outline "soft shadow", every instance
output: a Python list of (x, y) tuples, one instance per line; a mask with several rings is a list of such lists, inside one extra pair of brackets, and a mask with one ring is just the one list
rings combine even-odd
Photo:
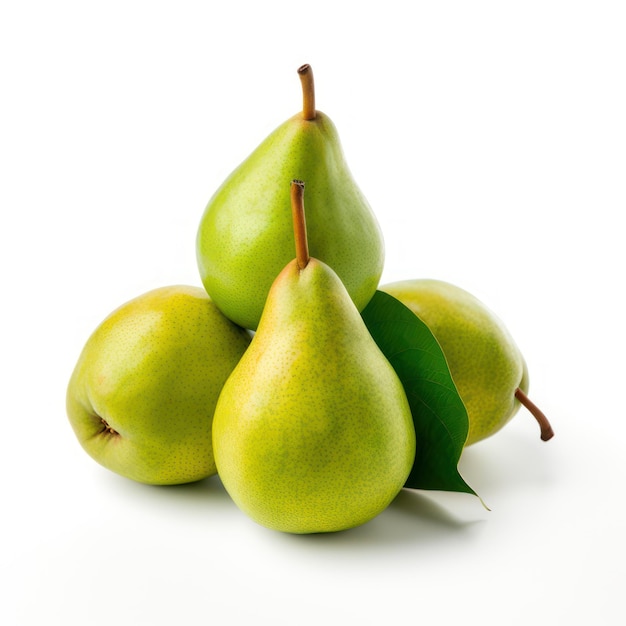
[(236, 508), (217, 475), (195, 482), (177, 485), (150, 485), (139, 483), (111, 473), (103, 474), (103, 479), (118, 496), (127, 498), (134, 503), (149, 503), (171, 507), (184, 507), (196, 509), (203, 508), (209, 510)]
[(178, 499), (193, 502), (206, 502), (208, 498), (214, 501), (230, 502), (230, 498), (221, 481), (217, 475), (214, 475), (205, 479), (195, 482), (177, 485), (161, 486), (153, 486), (152, 488), (158, 491), (162, 491), (168, 498)]
[(535, 485), (544, 486), (555, 479), (556, 453), (560, 447), (558, 441), (543, 442), (537, 437), (531, 437), (525, 432), (510, 427), (508, 431), (502, 431), (490, 438), (470, 446), (464, 450), (459, 463), (459, 470), (470, 486), (485, 499), (489, 501), (496, 499), (501, 492), (509, 492)]
[(488, 512), (482, 505), (477, 497), (469, 494), (459, 493), (451, 493), (427, 492), (403, 489), (391, 505), (392, 510), (394, 509), (406, 516), (410, 516), (412, 521), (419, 518), (421, 524), (432, 524), (438, 527), (446, 527), (452, 531), (462, 531), (477, 523), (485, 521)]

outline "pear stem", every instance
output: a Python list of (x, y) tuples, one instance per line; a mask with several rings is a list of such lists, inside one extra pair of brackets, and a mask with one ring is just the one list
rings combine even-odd
[(297, 69), (301, 81), (303, 97), (303, 104), (302, 117), (306, 120), (314, 120), (316, 117), (315, 98), (315, 94), (313, 72), (311, 66), (306, 63)]
[(293, 180), (291, 183), (291, 201), (296, 253), (296, 259), (299, 270), (303, 270), (306, 267), (310, 259), (309, 253), (304, 206), (304, 200), (303, 198), (305, 183), (299, 180)]
[(517, 388), (515, 392), (515, 396), (519, 401), (535, 418), (540, 425), (541, 433), (541, 438), (543, 441), (547, 441), (553, 437), (554, 433), (550, 423), (545, 415), (528, 397), (520, 388)]

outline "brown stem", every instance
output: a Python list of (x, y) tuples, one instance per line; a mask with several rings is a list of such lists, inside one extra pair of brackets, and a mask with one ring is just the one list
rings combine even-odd
[(291, 181), (291, 201), (294, 230), (296, 253), (296, 259), (299, 269), (302, 270), (307, 266), (310, 258), (309, 254), (303, 196), (304, 192), (305, 182), (298, 180)]
[(550, 423), (545, 415), (528, 397), (520, 388), (517, 388), (515, 392), (515, 396), (519, 401), (536, 419), (540, 426), (541, 432), (541, 438), (543, 441), (547, 441), (553, 437), (554, 433)]
[(301, 81), (303, 96), (303, 108), (302, 115), (304, 120), (313, 120), (316, 118), (315, 99), (315, 94), (313, 72), (311, 66), (306, 63), (297, 69)]

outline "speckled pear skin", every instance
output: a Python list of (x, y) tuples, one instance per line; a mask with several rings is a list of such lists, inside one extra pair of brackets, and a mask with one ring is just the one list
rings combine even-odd
[(293, 226), (290, 209), (290, 180), (305, 180), (307, 187), (307, 230), (311, 256), (326, 262), (338, 274), (358, 309), (362, 311), (373, 295), (379, 282), (384, 263), (384, 242), (378, 223), (368, 203), (348, 169), (335, 126), (326, 115), (318, 111), (314, 120), (305, 120), (300, 113), (288, 120), (267, 137), (249, 157), (231, 174), (211, 198), (202, 217), (197, 236), (197, 258), (201, 279), (208, 293), (225, 315), (245, 328), (256, 329), (270, 288), (275, 278), (293, 257)]
[(171, 286), (153, 290), (126, 303), (109, 315), (90, 336), (80, 355), (67, 387), (67, 414), (78, 440), (88, 454), (105, 467), (121, 475), (143, 483), (163, 485), (196, 481), (215, 473), (211, 431), (214, 410), (221, 388), (250, 343), (251, 335), (224, 317), (201, 287)]
[(515, 414), (521, 405), (514, 395), (517, 387), (526, 393), (528, 389), (528, 373), (525, 361), (513, 338), (501, 320), (477, 298), (463, 289), (447, 282), (431, 279), (415, 279), (384, 285), (379, 288), (395, 297), (412, 310), (429, 328), (438, 341), (446, 358), (454, 382), (468, 412), (469, 430), (466, 447), (497, 433)]
[(289, 263), (272, 287), (258, 330), (250, 347), (222, 389), (213, 424), (214, 451), (220, 479), (237, 505), (255, 521), (271, 529), (293, 533), (315, 533), (339, 531), (363, 524), (385, 509), (405, 484), (415, 457), (415, 432), (405, 392), (392, 367), (376, 346), (337, 275), (323, 263), (312, 258), (304, 270), (300, 270), (295, 261)]

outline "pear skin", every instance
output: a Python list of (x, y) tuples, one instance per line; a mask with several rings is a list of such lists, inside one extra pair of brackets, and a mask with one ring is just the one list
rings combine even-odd
[(207, 292), (227, 317), (245, 328), (256, 329), (270, 288), (275, 278), (293, 257), (293, 225), (288, 210), (290, 200), (288, 180), (304, 179), (311, 192), (307, 198), (308, 239), (312, 256), (326, 262), (340, 277), (357, 308), (361, 311), (375, 293), (383, 268), (384, 246), (381, 230), (368, 202), (356, 183), (348, 167), (335, 126), (328, 116), (315, 110), (311, 66), (303, 66), (299, 71), (303, 84), (303, 110), (278, 127), (254, 151), (223, 183), (208, 202), (198, 229), (196, 247), (199, 272)]
[(250, 334), (232, 323), (219, 311), (201, 287), (172, 286), (155, 289), (129, 301), (110, 314), (89, 337), (74, 368), (67, 389), (67, 415), (78, 440), (87, 453), (100, 464), (114, 472), (139, 482), (163, 485), (196, 481), (216, 473), (211, 431), (213, 414), (221, 388), (250, 343)]
[(216, 463), (223, 484), (238, 506), (257, 522), (269, 528), (292, 533), (332, 532), (347, 529), (367, 522), (387, 507), (403, 486), (414, 462), (415, 434), (407, 399), (399, 379), (372, 339), (341, 282), (328, 266), (312, 258), (303, 271), (293, 260), (277, 278), (271, 290), (261, 322), (249, 348), (221, 392), (213, 423), (213, 438)]
[(468, 412), (469, 430), (466, 447), (493, 435), (506, 425), (517, 412), (522, 403), (531, 411), (540, 424), (544, 441), (552, 437), (552, 430), (544, 415), (527, 398), (529, 382), (527, 365), (515, 341), (502, 321), (477, 298), (462, 288), (444, 281), (429, 279), (413, 279), (380, 286), (381, 290), (395, 297), (412, 310), (429, 328), (439, 343), (446, 358), (454, 382)]

